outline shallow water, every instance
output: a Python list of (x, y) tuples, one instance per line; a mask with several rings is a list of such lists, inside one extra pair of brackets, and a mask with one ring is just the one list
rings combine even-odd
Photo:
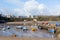
[[(53, 34), (51, 34), (47, 32), (43, 32), (46, 30), (41, 31), (43, 30), (37, 30), (36, 32), (30, 31), (32, 30), (27, 30), (29, 31), (25, 32), (20, 29), (16, 30), (16, 26), (12, 25), (10, 25), (10, 29), (5, 31), (0, 30), (0, 36), (11, 36), (12, 34), (16, 34), (18, 38), (19, 37), (34, 37), (47, 38), (54, 38), (56, 36)], [(56, 23), (60, 24), (60, 22), (48, 22), (51, 24), (56, 24)], [(38, 28), (36, 26), (33, 28)], [(32, 25), (31, 27), (33, 27)], [(6, 27), (7, 27), (7, 26), (6, 25)], [(25, 27), (26, 27), (26, 26), (25, 25)], [(18, 32), (18, 30), (19, 30), (19, 31)]]
[[(51, 34), (47, 32), (43, 32), (42, 30), (38, 30), (35, 32), (34, 32), (30, 30), (29, 30), (26, 32), (25, 32), (21, 30), (20, 29), (16, 30), (16, 26), (10, 26), (10, 27), (9, 31), (8, 29), (4, 31), (0, 30), (0, 36), (11, 36), (12, 34), (16, 34), (18, 38), (19, 37), (35, 37), (48, 38), (52, 38), (52, 35), (54, 38), (54, 34)], [(18, 31), (19, 30), (21, 31)]]

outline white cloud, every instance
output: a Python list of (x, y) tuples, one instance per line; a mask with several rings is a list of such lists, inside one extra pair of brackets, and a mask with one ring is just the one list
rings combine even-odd
[[(10, 14), (10, 13), (17, 16), (22, 16), (35, 15), (60, 15), (60, 5), (53, 6), (55, 7), (51, 9), (46, 6), (45, 4), (41, 3), (42, 4), (39, 3), (35, 0), (29, 0), (25, 2), (24, 3), (19, 0), (5, 0), (5, 2), (15, 5), (17, 5), (19, 8), (21, 5), (22, 8), (9, 9), (5, 10), (3, 9), (2, 13), (3, 11), (3, 15), (5, 13), (6, 14)], [(7, 13), (7, 11), (8, 11), (8, 12)]]
[(52, 15), (60, 15), (60, 5), (55, 5), (51, 10), (50, 8)]
[[(34, 0), (30, 0), (26, 2), (25, 3), (23, 7), (24, 8), (19, 9), (21, 8), (16, 8), (12, 10), (9, 10), (8, 8), (8, 14), (11, 13), (15, 14), (13, 15), (19, 15), (17, 16), (22, 15), (26, 16), (25, 15), (27, 16), (30, 15), (35, 14), (35, 15), (39, 13), (37, 12), (39, 12), (37, 7), (39, 6), (39, 3)], [(19, 5), (20, 3), (20, 1), (18, 0), (6, 0), (7, 3), (16, 4), (14, 5)], [(6, 11), (7, 10), (4, 10), (5, 14), (7, 14)], [(10, 11), (10, 12), (9, 13), (9, 11)]]
[(50, 13), (48, 7), (47, 6), (43, 4), (39, 4), (37, 1), (33, 0), (32, 1), (28, 1), (24, 4), (24, 8), (25, 12), (30, 13), (32, 15), (50, 15), (47, 13)]
[(35, 1), (27, 1), (26, 3), (25, 1), (24, 8), (25, 10), (29, 11), (33, 9), (36, 9), (38, 7), (39, 3)]
[(33, 13), (38, 11), (36, 11), (39, 4), (38, 2), (34, 1), (27, 1), (26, 3), (25, 1), (24, 8), (25, 12), (30, 15), (36, 14), (37, 13)]
[(51, 13), (49, 11), (48, 7), (47, 6), (43, 4), (39, 4), (37, 1), (33, 0), (28, 0), (30, 1), (26, 1), (24, 4), (24, 7), (20, 9), (19, 8), (15, 9), (14, 10), (14, 15), (19, 15), (17, 16), (21, 15), (25, 16), (32, 15), (50, 15), (47, 13), (50, 13), (51, 16)]
[(24, 9), (20, 9), (16, 8), (18, 9), (14, 9), (14, 15), (21, 16), (26, 16), (31, 14), (27, 13), (26, 13)]
[(42, 10), (46, 8), (44, 4), (40, 4), (38, 7), (38, 9)]
[(12, 14), (13, 16), (13, 9), (3, 8), (4, 9), (0, 9), (0, 12), (4, 15)]

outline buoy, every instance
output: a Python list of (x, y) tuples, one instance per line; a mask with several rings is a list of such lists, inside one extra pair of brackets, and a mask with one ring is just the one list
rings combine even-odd
[(37, 29), (36, 28), (32, 28), (32, 31), (36, 31)]

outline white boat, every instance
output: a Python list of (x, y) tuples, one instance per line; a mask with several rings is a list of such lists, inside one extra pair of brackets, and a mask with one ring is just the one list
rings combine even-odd
[(23, 29), (23, 26), (16, 26), (17, 29)]
[(8, 29), (10, 29), (10, 26), (5, 27)]
[(7, 28), (2, 28), (2, 31), (5, 31), (6, 29)]

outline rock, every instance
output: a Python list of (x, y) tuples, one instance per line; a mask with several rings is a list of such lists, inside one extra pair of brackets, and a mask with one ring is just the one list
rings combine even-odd
[(13, 37), (14, 37), (18, 36), (15, 34), (10, 35)]
[(58, 34), (58, 38), (60, 38), (60, 34)]

